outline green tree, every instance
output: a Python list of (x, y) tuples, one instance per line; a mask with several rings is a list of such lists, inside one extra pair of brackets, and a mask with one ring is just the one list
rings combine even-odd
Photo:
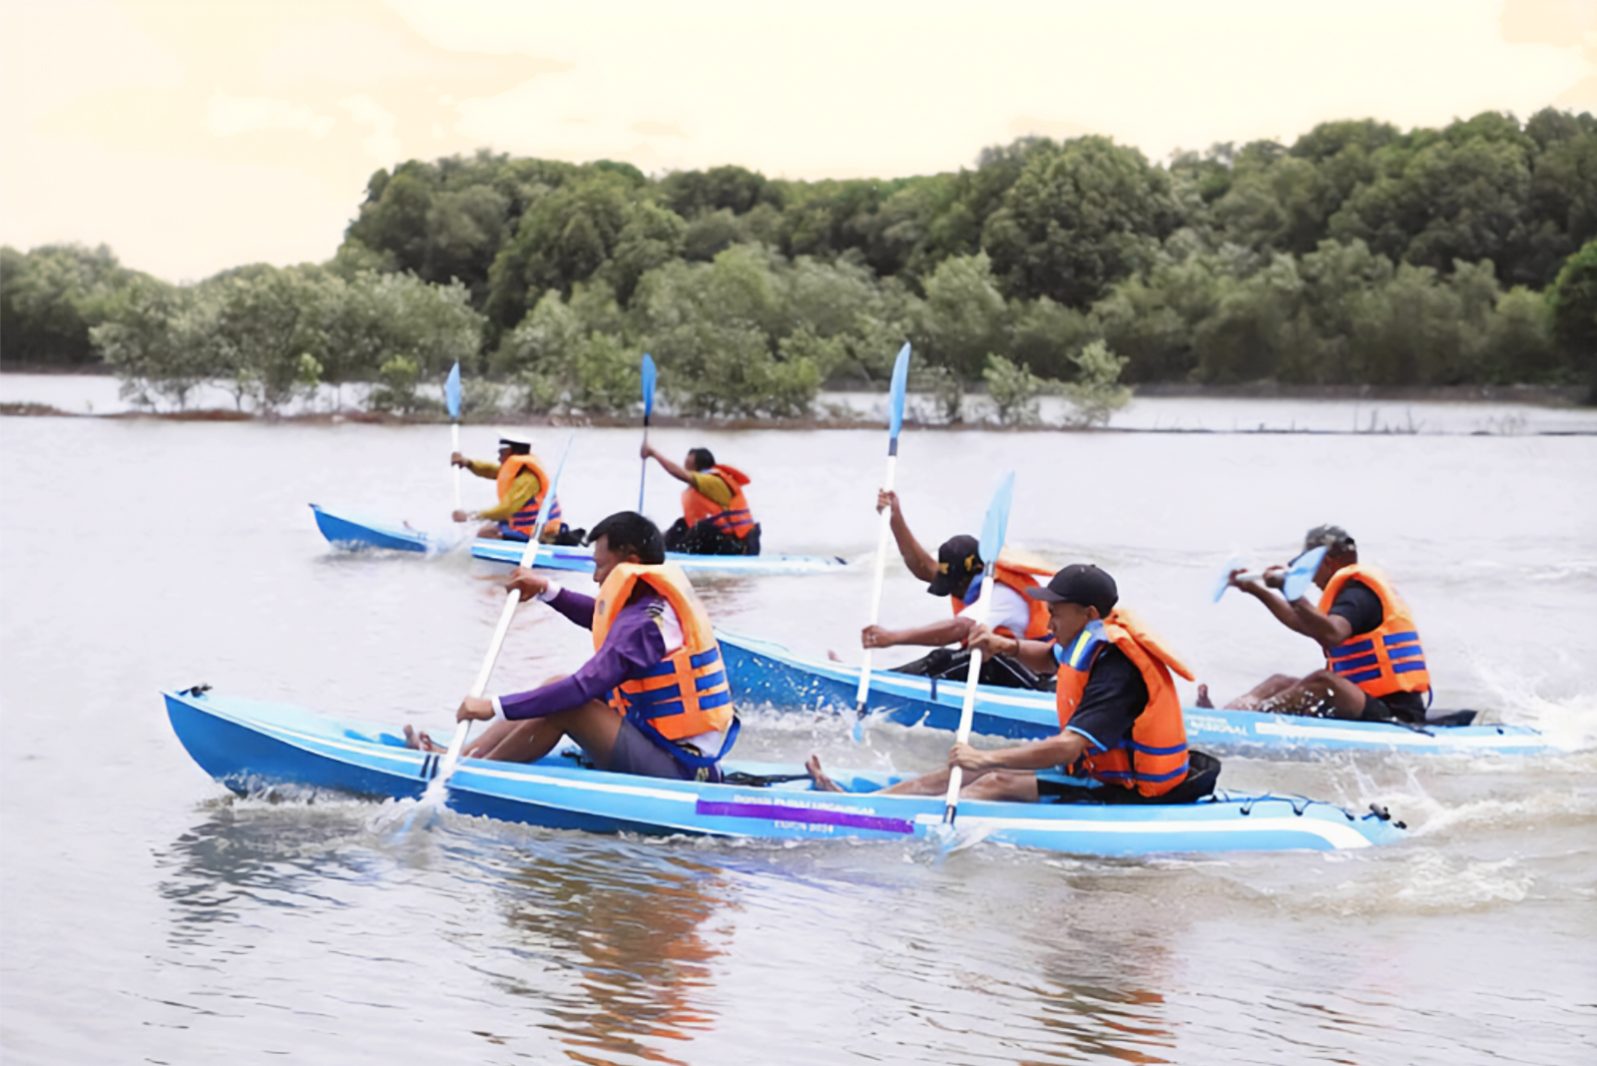
[(1039, 420), (1040, 397), (1056, 390), (1057, 383), (1040, 378), (1025, 367), (995, 354), (989, 354), (982, 376), (995, 417), (1000, 425), (1009, 426), (1035, 425)]
[(1119, 147), (1105, 137), (1085, 137), (1066, 143), (1060, 150), (1035, 153), (982, 228), (982, 244), (1008, 296), (1031, 298), (1045, 295), (1068, 306), (1084, 308), (1103, 295), (1114, 281), (1126, 276), (1151, 259), (1159, 241), (1175, 228), (1176, 212), (1167, 174), (1149, 165), (1137, 150)]
[(1557, 382), (1567, 377), (1567, 365), (1560, 355), (1553, 338), (1551, 305), (1543, 295), (1521, 286), (1502, 293), (1489, 320), (1482, 358), (1481, 378), (1501, 383), (1536, 382)]
[(1576, 372), (1590, 375), (1593, 383), (1593, 400), (1597, 402), (1597, 239), (1588, 242), (1565, 262), (1549, 292), (1554, 338)]
[(1008, 307), (997, 286), (989, 257), (982, 255), (953, 257), (943, 261), (927, 280), (925, 306), (921, 329), (929, 358), (970, 379), (981, 373), (989, 353), (1009, 349)]
[(90, 338), (91, 328), (104, 321), (116, 291), (134, 283), (138, 276), (122, 267), (110, 250), (103, 245), (91, 249), (76, 245), (47, 245), (24, 254), (8, 247), (0, 249), (0, 350), (12, 364), (81, 365), (93, 362), (99, 355)]
[(1104, 341), (1095, 339), (1073, 357), (1077, 367), (1076, 380), (1062, 385), (1061, 390), (1073, 409), (1066, 417), (1066, 425), (1107, 425), (1112, 412), (1123, 407), (1130, 401), (1132, 391), (1118, 383), (1126, 361), (1114, 353)]
[(1076, 368), (1074, 357), (1086, 344), (1097, 337), (1097, 330), (1087, 314), (1058, 304), (1046, 297), (1024, 303), (1011, 302), (1010, 309), (1014, 324), (1012, 333), (1011, 350), (1015, 360), (1042, 377), (1056, 379), (1072, 377)]
[(90, 329), (91, 340), (107, 367), (121, 379), (120, 394), (140, 406), (155, 407), (162, 398), (181, 410), (185, 408), (191, 391), (213, 375), (215, 368), (207, 364), (204, 346), (193, 343), (192, 314), (185, 316), (193, 304), (188, 292), (150, 279), (134, 282), (119, 291), (106, 307), (104, 320)]
[[(534, 296), (552, 288), (568, 294), (575, 283), (594, 276), (611, 258), (633, 213), (629, 211), (631, 184), (623, 175), (601, 172), (570, 180), (533, 203), (521, 218), (514, 236), (502, 246), (489, 272), (489, 291), (485, 307), (490, 323), (506, 328), (519, 321)], [(655, 239), (646, 224), (639, 243)]]
[(695, 261), (708, 261), (740, 239), (741, 233), (737, 219), (730, 210), (723, 209), (702, 214), (687, 225), (682, 242), (682, 253), (685, 258)]

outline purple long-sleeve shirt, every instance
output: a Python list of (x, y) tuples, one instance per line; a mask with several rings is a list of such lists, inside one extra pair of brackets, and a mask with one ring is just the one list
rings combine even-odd
[[(645, 593), (621, 607), (601, 646), (589, 660), (571, 675), (532, 690), (498, 698), (506, 718), (516, 720), (543, 717), (580, 706), (591, 700), (608, 700), (611, 691), (622, 681), (639, 677), (665, 659), (666, 651), (661, 627), (654, 622), (658, 606), (666, 603), (662, 597)], [(548, 604), (569, 620), (585, 629), (593, 629), (594, 598), (562, 588)]]

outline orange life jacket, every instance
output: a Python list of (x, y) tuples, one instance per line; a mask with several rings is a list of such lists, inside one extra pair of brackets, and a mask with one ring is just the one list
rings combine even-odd
[(718, 477), (731, 491), (731, 500), (725, 507), (701, 493), (692, 484), (682, 492), (681, 499), (685, 523), (690, 528), (707, 518), (712, 519), (716, 530), (741, 540), (751, 532), (755, 523), (741, 488), (752, 480), (736, 468), (723, 464), (718, 464), (704, 473)]
[[(601, 647), (618, 612), (628, 603), (639, 581), (664, 598), (674, 610), (683, 630), (683, 645), (639, 678), (624, 680), (612, 692), (609, 703), (651, 739), (667, 741), (672, 754), (690, 766), (708, 766), (721, 758), (732, 745), (737, 732), (732, 696), (717, 640), (707, 614), (683, 571), (675, 564), (657, 565), (619, 564), (608, 576), (595, 600), (592, 633), (595, 650)], [(727, 731), (720, 753), (708, 757), (682, 748), (677, 742), (712, 731)]]
[(1057, 673), (1056, 706), (1061, 730), (1065, 729), (1079, 705), (1095, 661), (1106, 644), (1113, 644), (1135, 664), (1148, 690), (1148, 702), (1135, 719), (1130, 735), (1120, 747), (1101, 753), (1086, 752), (1069, 772), (1087, 775), (1106, 784), (1130, 788), (1147, 797), (1161, 796), (1181, 783), (1188, 773), (1188, 748), (1180, 701), (1171, 676), (1172, 671), (1190, 681), (1195, 676), (1129, 613), (1117, 608), (1104, 620), (1100, 633), (1086, 627), (1068, 646), (1061, 646), (1055, 655), (1061, 662)]
[(1328, 612), (1338, 593), (1348, 581), (1356, 579), (1376, 594), (1380, 601), (1383, 617), (1380, 627), (1327, 651), (1327, 668), (1351, 682), (1367, 694), (1377, 698), (1398, 692), (1424, 693), (1430, 690), (1431, 683), (1425, 658), (1414, 621), (1406, 604), (1399, 598), (1384, 574), (1372, 567), (1354, 564), (1337, 571), (1323, 591), (1319, 604), (1321, 613)]
[[(1028, 608), (1028, 620), (1024, 633), (1012, 633), (1008, 627), (998, 626), (994, 630), (1001, 635), (1039, 641), (1052, 641), (1048, 604), (1027, 596), (1027, 589), (1041, 587), (1035, 575), (1043, 572), (1031, 566), (1011, 564), (1001, 557), (994, 569), (994, 581), (1013, 590), (1025, 600)], [(949, 599), (955, 616), (960, 614), (970, 605), (962, 597), (951, 595)], [(972, 581), (967, 593), (975, 600), (980, 583), (979, 576)]]
[[(539, 490), (509, 518), (506, 524), (516, 531), (532, 538), (543, 498), (551, 483), (543, 467), (531, 455), (510, 455), (500, 466), (496, 480), (496, 487), (500, 501), (506, 500), (510, 495), (512, 486), (517, 477), (524, 471), (532, 473), (539, 481)], [(560, 505), (557, 497), (551, 505), (545, 528), (557, 531), (564, 527)]]

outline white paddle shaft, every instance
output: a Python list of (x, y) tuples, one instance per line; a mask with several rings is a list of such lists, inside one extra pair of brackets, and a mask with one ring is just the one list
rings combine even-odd
[[(875, 556), (872, 588), (868, 616), (870, 626), (878, 623), (883, 589), (887, 548), (891, 532), (891, 506), (881, 509), (878, 543)], [(856, 709), (859, 714), (865, 713), (872, 665), (872, 648), (865, 648), (861, 664), (859, 681), (856, 696)], [(887, 457), (882, 489), (885, 493), (893, 491), (897, 454), (891, 454)]]
[[(972, 728), (982, 657), (981, 649), (973, 648), (969, 657), (967, 676), (960, 717), (955, 739), (956, 744), (967, 743)], [(970, 612), (976, 625), (985, 625), (989, 614), (992, 595), (994, 567), (986, 567), (982, 581), (980, 597)], [(954, 819), (963, 777), (962, 768), (956, 765), (951, 768), (945, 802), (944, 824), (951, 824)]]
[[(452, 463), (453, 476), (454, 510), (458, 511), (462, 510), (461, 467)], [(451, 422), (452, 436), (452, 454), (457, 454), (461, 451), (460, 434), (460, 427), (458, 422)]]
[[(639, 514), (644, 514), (646, 482), (648, 465), (648, 459), (645, 455), (640, 460), (641, 467), (638, 506), (637, 510)], [(646, 414), (644, 421), (643, 436), (643, 444), (647, 447), (649, 434), (649, 419)]]

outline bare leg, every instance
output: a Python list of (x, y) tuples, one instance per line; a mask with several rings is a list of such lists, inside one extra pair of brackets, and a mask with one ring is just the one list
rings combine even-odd
[(463, 753), (463, 757), (482, 759), (492, 757), (489, 753), (509, 736), (521, 723), (503, 720), (490, 723), (486, 728), (470, 739)]
[(478, 528), (476, 535), (478, 538), (493, 539), (502, 539), (498, 523), (494, 522), (489, 522)]
[(1285, 675), (1274, 675), (1257, 685), (1252, 689), (1225, 705), (1226, 709), (1262, 710), (1267, 701), (1299, 683), (1298, 679)]
[(525, 762), (535, 761), (550, 752), (563, 735), (548, 717), (501, 723), (508, 727), (493, 738), (493, 742), (475, 757), (492, 761)]
[[(1038, 798), (1036, 775), (1030, 772), (997, 770), (966, 777), (960, 793), (962, 797), (1019, 802), (1036, 802)], [(951, 770), (943, 769), (898, 783), (880, 790), (876, 794), (937, 796), (946, 794)], [(805, 765), (812, 778), (816, 791), (845, 792), (823, 771), (818, 756), (812, 755)]]
[(578, 707), (542, 718), (510, 723), (511, 730), (484, 758), (500, 761), (531, 762), (542, 758), (551, 752), (563, 736), (570, 736), (584, 751), (594, 763), (602, 767), (608, 764), (622, 720), (612, 707), (597, 701), (590, 701)]
[(976, 800), (1008, 802), (1035, 803), (1040, 798), (1036, 774), (1031, 772), (999, 770), (990, 772), (982, 775), (961, 789), (961, 797)]
[(1356, 685), (1330, 671), (1322, 670), (1314, 672), (1268, 699), (1259, 709), (1292, 715), (1332, 716), (1347, 719), (1362, 718), (1367, 697)]
[[(1035, 773), (1025, 771), (993, 770), (973, 775), (968, 772), (964, 776), (960, 793), (962, 798), (1017, 802), (1037, 802), (1038, 790)], [(880, 790), (882, 794), (913, 795), (946, 795), (951, 770), (943, 769)]]
[(822, 769), (818, 755), (812, 754), (805, 764), (805, 768), (812, 778), (813, 786), (816, 791), (839, 792), (845, 791), (832, 780)]

